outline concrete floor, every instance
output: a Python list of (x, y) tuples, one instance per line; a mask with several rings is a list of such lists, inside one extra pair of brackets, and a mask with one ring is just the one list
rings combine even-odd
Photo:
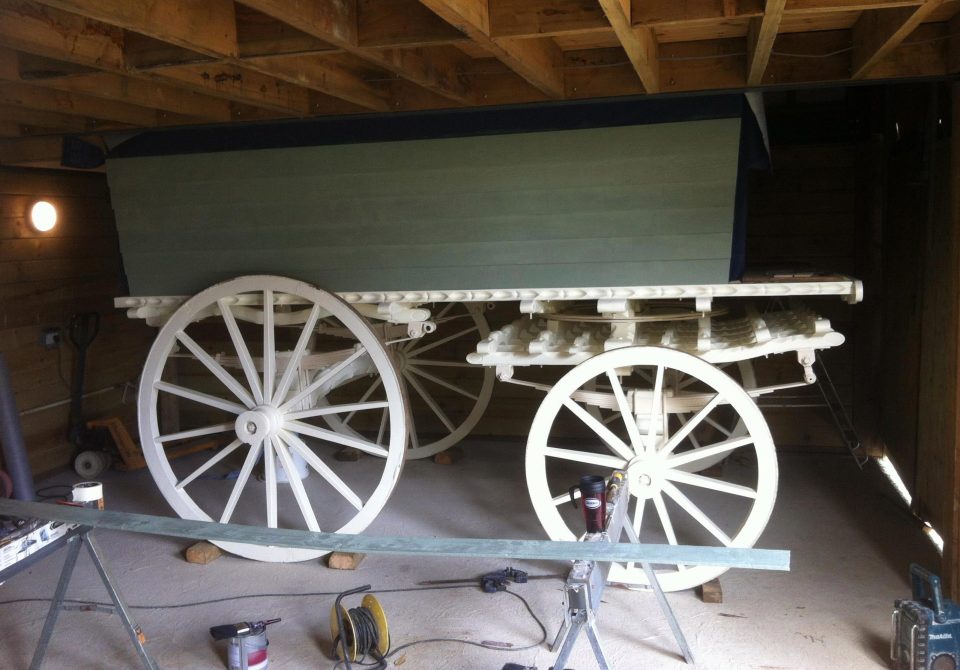
[[(723, 576), (724, 603), (704, 605), (691, 591), (668, 596), (698, 659), (695, 668), (817, 669), (886, 667), (892, 600), (908, 596), (907, 567), (912, 560), (936, 569), (939, 557), (877, 469), (860, 474), (848, 456), (831, 454), (782, 453), (778, 505), (759, 546), (792, 550), (793, 570), (788, 573), (736, 570)], [(181, 556), (187, 541), (103, 531), (97, 534), (128, 603), (152, 607), (247, 594), (338, 592), (370, 582), (376, 590), (414, 587), (421, 580), (477, 576), (506, 566), (494, 559), (423, 559), (398, 556), (368, 556), (357, 572), (333, 571), (314, 561), (279, 566), (226, 556), (207, 566), (187, 564)], [(451, 467), (420, 461), (408, 463), (389, 504), (367, 532), (394, 535), (536, 538), (544, 537), (528, 501), (523, 476), (521, 442), (473, 442), (464, 444), (465, 458)], [(224, 668), (226, 648), (209, 637), (210, 625), (282, 616), (282, 622), (270, 628), (270, 667), (277, 669), (332, 667), (328, 619), (333, 595), (292, 597), (266, 596), (177, 609), (140, 609), (135, 612), (149, 640), (148, 649), (163, 668)], [(526, 646), (540, 640), (540, 630), (518, 600), (504, 593), (489, 595), (474, 588), (381, 595), (396, 646), (422, 638), (453, 637)], [(686, 668), (651, 594), (607, 589), (599, 627), (614, 668)], [(101, 612), (70, 611), (62, 613), (44, 668), (138, 668), (138, 661), (117, 617)], [(391, 658), (391, 667), (499, 670), (507, 661), (548, 669), (554, 657), (545, 643), (525, 651), (498, 651), (446, 643), (414, 646)], [(45, 603), (0, 604), (4, 667), (27, 667), (46, 612)], [(103, 477), (109, 510), (171, 514), (147, 472), (110, 473)], [(62, 563), (61, 553), (0, 585), (0, 601), (51, 595)], [(552, 640), (562, 616), (562, 592), (559, 580), (545, 580), (514, 586), (543, 621)], [(82, 554), (68, 597), (104, 601), (106, 596), (86, 556)], [(581, 641), (567, 667), (579, 670), (597, 668), (587, 642)], [(562, 564), (515, 562), (531, 574), (563, 572)], [(44, 483), (75, 481), (66, 473)]]

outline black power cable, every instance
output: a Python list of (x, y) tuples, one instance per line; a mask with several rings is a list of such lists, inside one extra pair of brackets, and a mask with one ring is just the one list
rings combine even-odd
[[(541, 637), (537, 642), (522, 646), (515, 646), (510, 643), (504, 643), (485, 641), (478, 642), (459, 638), (431, 638), (412, 641), (391, 649), (383, 657), (383, 662), (401, 651), (417, 645), (439, 643), (451, 643), (468, 645), (496, 651), (522, 651), (535, 648), (546, 642), (548, 634), (545, 626), (524, 597), (513, 591), (507, 589), (496, 593), (506, 593), (520, 600), (541, 631)], [(297, 593), (268, 593), (250, 594), (174, 604), (150, 605), (128, 605), (129, 609), (148, 610), (177, 609), (221, 603), (253, 598), (280, 598), (338, 596), (341, 592), (299, 592)], [(477, 589), (476, 583), (387, 589), (380, 589), (369, 592), (379, 594), (470, 588)], [(106, 608), (109, 613), (113, 611), (113, 603), (73, 599), (64, 599), (63, 603), (69, 603), (89, 607), (95, 610)], [(4, 600), (0, 601), (0, 606), (7, 605), (42, 602), (49, 603), (52, 599), (36, 597)], [(367, 663), (360, 660), (354, 664), (367, 668), (385, 667), (379, 661)], [(343, 667), (343, 662), (339, 661), (332, 667), (336, 670)]]

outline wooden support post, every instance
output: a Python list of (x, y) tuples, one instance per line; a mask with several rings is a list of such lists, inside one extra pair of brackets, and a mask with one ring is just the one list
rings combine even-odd
[(947, 379), (951, 382), (941, 389), (943, 406), (941, 416), (947, 417), (946, 434), (944, 438), (948, 443), (950, 457), (944, 465), (950, 468), (950, 485), (941, 506), (948, 527), (940, 529), (944, 540), (943, 565), (942, 572), (948, 597), (955, 600), (960, 599), (960, 452), (960, 417), (956, 414), (960, 406), (960, 382), (957, 377), (960, 366), (960, 306), (957, 301), (960, 294), (960, 131), (960, 84), (953, 83), (951, 87), (952, 107), (952, 133), (950, 143), (949, 231), (938, 243), (946, 247), (949, 258), (948, 274), (941, 279), (947, 286), (949, 301), (942, 305), (943, 338), (947, 338), (945, 348), (951, 355), (943, 363), (949, 367)]

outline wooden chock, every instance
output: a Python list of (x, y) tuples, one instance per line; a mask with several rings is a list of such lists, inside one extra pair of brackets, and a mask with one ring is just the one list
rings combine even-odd
[(703, 603), (723, 603), (722, 587), (719, 579), (713, 579), (697, 587), (697, 591)]
[(202, 541), (192, 545), (186, 550), (185, 557), (188, 562), (196, 564), (207, 564), (221, 557), (223, 553), (220, 548), (207, 541)]
[(434, 463), (445, 465), (451, 465), (456, 463), (462, 459), (463, 455), (463, 450), (459, 447), (454, 446), (438, 453), (433, 456)]
[(345, 570), (353, 570), (357, 569), (364, 558), (366, 554), (353, 552), (332, 552), (328, 555), (327, 562), (327, 566), (332, 569)]
[(350, 462), (358, 461), (360, 458), (360, 451), (351, 447), (344, 447), (334, 454), (337, 461)]

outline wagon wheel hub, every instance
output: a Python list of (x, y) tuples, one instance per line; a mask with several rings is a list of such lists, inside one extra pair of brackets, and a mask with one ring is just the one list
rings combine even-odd
[(253, 445), (277, 434), (282, 427), (284, 422), (282, 413), (276, 407), (266, 404), (239, 414), (235, 422), (235, 430), (237, 437), (246, 443)]
[(662, 467), (662, 461), (656, 457), (652, 459), (646, 455), (641, 455), (631, 460), (627, 465), (626, 470), (631, 493), (639, 498), (646, 499), (651, 498), (661, 491), (663, 483)]

